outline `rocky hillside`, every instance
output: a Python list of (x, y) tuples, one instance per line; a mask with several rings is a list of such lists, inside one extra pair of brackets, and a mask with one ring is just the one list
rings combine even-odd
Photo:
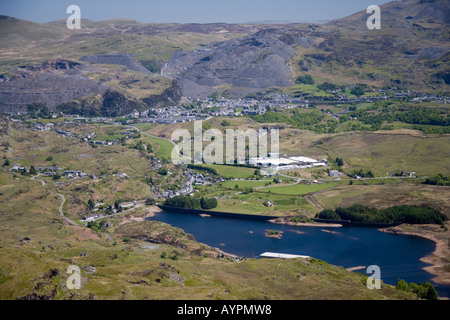
[[(182, 95), (192, 97), (206, 97), (216, 92), (223, 96), (242, 97), (249, 93), (262, 92), (272, 88), (290, 88), (299, 76), (309, 75), (319, 84), (327, 81), (338, 85), (364, 83), (374, 87), (397, 86), (440, 94), (448, 94), (450, 81), (450, 36), (448, 32), (450, 21), (450, 2), (443, 0), (402, 0), (381, 5), (381, 30), (369, 30), (365, 24), (370, 15), (363, 10), (347, 17), (322, 25), (306, 24), (238, 25), (216, 24), (145, 24), (130, 20), (119, 19), (99, 22), (83, 20), (81, 30), (69, 33), (63, 21), (39, 24), (0, 15), (0, 40), (3, 45), (0, 49), (0, 111), (22, 111), (31, 102), (45, 102), (51, 109), (65, 103), (85, 104), (86, 99), (101, 102), (89, 105), (90, 114), (102, 114), (103, 99), (108, 90), (114, 91), (121, 100), (113, 103), (107, 98), (107, 105), (115, 105), (113, 114), (123, 115), (130, 110), (177, 103)], [(91, 98), (100, 95), (100, 100)]]
[(208, 95), (217, 90), (216, 87), (223, 85), (231, 85), (231, 93), (246, 93), (264, 90), (270, 87), (287, 87), (292, 85), (291, 79), (292, 75), (289, 62), (295, 51), (294, 45), (310, 48), (316, 43), (313, 38), (307, 35), (302, 31), (294, 29), (278, 28), (269, 28), (257, 32), (241, 39), (234, 39), (209, 45), (197, 50), (186, 52), (178, 52), (174, 54), (171, 60), (162, 71), (164, 75), (176, 78), (184, 96), (199, 97)]
[[(333, 67), (338, 72), (350, 74), (349, 69), (361, 79), (384, 83), (390, 85), (398, 85), (436, 92), (443, 91), (449, 92), (450, 76), (449, 60), (450, 54), (450, 35), (448, 31), (450, 24), (450, 2), (443, 0), (405, 0), (391, 2), (381, 6), (381, 30), (367, 30), (366, 21), (369, 16), (364, 10), (342, 19), (332, 21), (327, 24), (327, 28), (339, 31), (334, 37), (328, 37), (321, 45), (322, 60), (326, 62), (326, 67)], [(340, 68), (339, 65), (346, 67)]]
[(262, 91), (271, 87), (290, 87), (297, 76), (308, 74), (314, 78), (341, 84), (364, 83), (377, 86), (392, 85), (437, 92), (447, 92), (450, 81), (449, 59), (450, 53), (450, 38), (448, 31), (450, 20), (450, 2), (442, 0), (404, 0), (389, 3), (381, 6), (381, 30), (369, 30), (366, 25), (369, 14), (364, 10), (345, 18), (332, 21), (325, 25), (283, 25), (261, 30), (242, 38), (209, 45), (199, 50), (175, 53), (163, 71), (165, 75), (176, 78), (184, 95), (196, 97), (208, 95), (216, 91), (235, 94)]

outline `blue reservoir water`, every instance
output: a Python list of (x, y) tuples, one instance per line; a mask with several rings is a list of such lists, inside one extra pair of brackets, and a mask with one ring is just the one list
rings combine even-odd
[[(273, 252), (306, 255), (323, 260), (331, 264), (342, 266), (346, 268), (358, 266), (366, 266), (357, 272), (365, 273), (368, 266), (373, 265), (379, 265), (381, 272), (381, 279), (386, 283), (395, 285), (398, 279), (403, 279), (409, 283), (431, 282), (440, 296), (450, 297), (450, 287), (434, 283), (431, 274), (422, 269), (428, 265), (419, 260), (435, 250), (435, 242), (421, 237), (402, 235), (397, 235), (381, 232), (374, 228), (350, 227), (305, 227), (272, 224), (271, 222), (217, 217), (202, 217), (190, 214), (171, 212), (160, 212), (148, 220), (162, 221), (194, 235), (195, 239), (200, 242), (238, 256), (250, 258), (258, 258), (263, 252)], [(281, 239), (270, 238), (265, 236), (266, 229), (279, 230), (284, 232)]]

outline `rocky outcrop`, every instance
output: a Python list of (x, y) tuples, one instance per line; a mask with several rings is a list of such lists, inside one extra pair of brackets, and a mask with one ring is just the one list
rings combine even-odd
[(160, 94), (152, 95), (146, 98), (142, 99), (143, 103), (148, 107), (151, 108), (163, 105), (163, 106), (168, 105), (175, 105), (181, 99), (182, 95), (179, 87), (178, 86), (176, 81), (174, 80), (171, 85)]
[(68, 70), (80, 65), (80, 63), (64, 59), (53, 59), (55, 60), (50, 60), (45, 62), (41, 64), (35, 64), (25, 67), (27, 71), (34, 72), (51, 72), (57, 70)]
[(123, 236), (159, 244), (166, 244), (181, 248), (187, 248), (194, 240), (193, 235), (186, 233), (182, 230), (160, 222), (154, 221), (145, 221), (137, 223), (132, 222), (119, 226), (116, 231)]
[(112, 89), (110, 89), (104, 93), (103, 97), (103, 101), (101, 107), (100, 112), (102, 116), (115, 117), (125, 115), (130, 113), (134, 111), (134, 110), (138, 111), (142, 109), (142, 106), (137, 102), (129, 99), (121, 93)]

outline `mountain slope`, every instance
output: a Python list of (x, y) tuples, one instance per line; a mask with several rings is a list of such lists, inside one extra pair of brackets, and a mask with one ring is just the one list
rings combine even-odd
[[(184, 95), (195, 97), (213, 93), (215, 87), (225, 84), (231, 84), (234, 90), (238, 88), (245, 88), (259, 90), (274, 86), (286, 87), (291, 85), (291, 72), (287, 61), (293, 56), (294, 52), (292, 45), (296, 39), (290, 35), (278, 29), (266, 29), (241, 39), (235, 39), (207, 46), (199, 50), (188, 52), (176, 52), (163, 71), (165, 75), (171, 75), (176, 78)], [(299, 43), (301, 38), (297, 37)]]
[(441, 0), (428, 1), (420, 0), (395, 1), (381, 6), (381, 30), (369, 30), (365, 23), (370, 16), (365, 10), (344, 18), (332, 21), (324, 25), (280, 25), (251, 34), (246, 37), (210, 45), (201, 50), (186, 52), (177, 52), (164, 70), (165, 74), (176, 78), (181, 87), (183, 94), (191, 96), (205, 96), (215, 91), (223, 91), (235, 94), (262, 91), (270, 87), (286, 87), (292, 85), (295, 78), (300, 75), (308, 74), (317, 79), (343, 84), (364, 83), (377, 86), (391, 85), (407, 87), (413, 89), (448, 92), (450, 39), (449, 30), (450, 2)]
[(369, 16), (364, 10), (347, 17), (329, 22), (325, 27), (339, 31), (337, 35), (324, 41), (319, 48), (325, 55), (325, 66), (338, 72), (349, 74), (353, 73), (358, 78), (362, 80), (382, 81), (385, 85), (400, 85), (412, 88), (435, 91), (439, 90), (448, 91), (448, 83), (447, 79), (450, 72), (448, 61), (450, 49), (450, 35), (449, 30), (450, 18), (450, 2), (442, 0), (405, 0), (391, 2), (381, 6), (381, 30), (369, 30), (366, 26), (366, 22)]
[[(0, 110), (23, 110), (27, 103), (42, 100), (51, 107), (70, 101), (105, 92), (111, 87), (139, 108), (177, 102), (180, 96), (205, 97), (217, 92), (225, 96), (244, 96), (249, 93), (263, 92), (271, 88), (290, 88), (298, 76), (309, 75), (318, 83), (331, 82), (338, 85), (363, 83), (375, 87), (396, 86), (439, 94), (448, 94), (450, 81), (450, 2), (443, 0), (405, 0), (392, 2), (381, 6), (381, 30), (369, 30), (366, 25), (369, 14), (364, 10), (344, 18), (331, 21), (325, 25), (303, 24), (256, 25), (198, 24), (144, 24), (132, 20), (118, 19), (98, 22), (83, 20), (81, 30), (67, 30), (64, 21), (40, 24), (0, 15)], [(47, 78), (57, 75), (54, 93), (52, 81), (47, 81), (47, 88), (41, 82), (27, 82), (20, 77), (31, 79), (25, 72), (28, 66), (61, 58), (81, 64), (70, 71), (48, 70)], [(79, 89), (73, 82), (85, 83)], [(43, 91), (36, 95), (29, 93)]]

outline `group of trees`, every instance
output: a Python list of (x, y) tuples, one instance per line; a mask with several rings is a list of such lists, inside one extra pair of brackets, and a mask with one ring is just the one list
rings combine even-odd
[(138, 150), (145, 153), (146, 152), (151, 153), (153, 152), (153, 148), (151, 144), (147, 143), (149, 144), (144, 145), (142, 141), (143, 140), (139, 140), (136, 144), (130, 147), (130, 148)]
[(436, 185), (445, 186), (450, 186), (450, 177), (446, 176), (445, 176), (441, 173), (440, 173), (435, 176), (430, 178), (430, 177), (425, 179), (424, 184)]
[(197, 210), (204, 209), (206, 210), (215, 208), (218, 204), (217, 199), (213, 198), (203, 198), (205, 197), (198, 198), (194, 198), (189, 196), (185, 196), (179, 195), (181, 196), (177, 196), (170, 198), (166, 199), (164, 205), (169, 206), (187, 209), (193, 209)]
[(324, 210), (316, 215), (316, 218), (324, 219), (343, 220), (348, 220), (352, 222), (385, 223), (396, 223), (421, 224), (438, 224), (443, 225), (443, 222), (448, 218), (437, 210), (424, 206), (410, 206), (406, 205), (394, 206), (389, 208), (383, 209), (370, 208), (361, 204), (356, 204), (346, 208), (339, 207), (334, 210), (328, 209)]
[(216, 175), (218, 174), (216, 169), (201, 165), (197, 164), (189, 164), (188, 163), (187, 168), (195, 170), (199, 170), (209, 172), (211, 174)]
[(87, 227), (97, 232), (98, 232), (102, 229), (104, 222), (102, 221), (99, 222), (95, 221), (90, 221), (92, 222), (88, 222)]
[(288, 124), (300, 129), (307, 129), (314, 130), (316, 125), (317, 125), (324, 119), (325, 115), (317, 110), (313, 110), (309, 112), (303, 112), (298, 109), (294, 109), (289, 117), (289, 115), (273, 111), (267, 111), (262, 115), (258, 115), (251, 117), (256, 121), (262, 123), (283, 123)]
[(235, 187), (236, 190), (240, 189), (243, 195), (244, 194), (248, 194), (254, 192), (254, 189), (251, 187), (246, 187), (240, 188), (238, 184), (236, 184)]
[(416, 294), (419, 298), (429, 300), (438, 300), (438, 296), (436, 291), (433, 285), (427, 282), (428, 283), (421, 283), (417, 284), (412, 282), (408, 285), (406, 281), (402, 279), (398, 281), (396, 285), (396, 289), (399, 290), (407, 292), (412, 292)]
[(335, 84), (327, 82), (324, 82), (324, 83), (317, 85), (317, 87), (319, 90), (326, 91), (333, 91), (337, 89), (339, 87), (335, 85)]
[(31, 118), (38, 118), (50, 119), (52, 115), (48, 107), (45, 103), (40, 102), (36, 102), (28, 105), (27, 108), (28, 113)]
[[(344, 92), (348, 89), (345, 85), (340, 86), (326, 81), (320, 84), (316, 85), (317, 89), (327, 92), (333, 92), (337, 90)], [(357, 84), (350, 90), (350, 94), (352, 94), (358, 97), (364, 95), (366, 90), (367, 90), (367, 85), (365, 84)], [(295, 83), (298, 84), (305, 84), (314, 85), (315, 83), (314, 79), (309, 75), (302, 75), (297, 77)]]
[(350, 93), (357, 96), (358, 97), (363, 96), (365, 92), (367, 87), (367, 85), (363, 84), (358, 84), (352, 89), (351, 89)]
[(371, 170), (365, 171), (362, 169), (358, 169), (360, 170), (355, 170), (349, 174), (347, 174), (351, 177), (360, 176), (358, 177), (363, 177), (374, 178), (375, 176)]
[(380, 125), (384, 122), (402, 122), (417, 125), (429, 125), (450, 126), (450, 117), (441, 113), (437, 110), (432, 108), (409, 107), (402, 107), (390, 106), (390, 107), (386, 104), (380, 107), (376, 105), (372, 108), (354, 110), (341, 117), (340, 122), (347, 121), (348, 117), (356, 118), (365, 124), (372, 125), (378, 124)]

